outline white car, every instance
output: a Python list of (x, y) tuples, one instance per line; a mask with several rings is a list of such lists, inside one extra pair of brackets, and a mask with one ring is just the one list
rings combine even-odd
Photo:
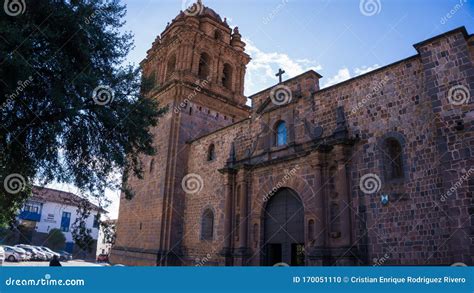
[(18, 247), (12, 246), (5, 246), (13, 250), (19, 255), (19, 259), (18, 260), (24, 261), (29, 260), (28, 253), (23, 249)]
[(0, 266), (3, 266), (3, 263), (5, 259), (5, 254), (4, 250), (2, 246), (0, 246)]
[(38, 247), (42, 249), (42, 251), (47, 252), (53, 255), (53, 256), (57, 256), (58, 258), (59, 259), (61, 255), (59, 253), (52, 251), (50, 248), (43, 246)]
[(14, 249), (13, 248), (8, 246), (4, 246), (3, 248), (5, 252), (5, 257), (6, 261), (13, 262), (23, 261), (24, 259), (24, 257)]

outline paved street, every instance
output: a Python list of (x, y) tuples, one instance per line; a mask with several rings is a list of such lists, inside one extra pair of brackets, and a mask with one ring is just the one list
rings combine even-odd
[[(32, 262), (26, 261), (28, 262), (4, 262), (3, 266), (49, 266), (49, 262), (45, 261), (30, 261)], [(104, 266), (104, 264), (99, 264), (92, 262), (88, 262), (81, 260), (72, 260), (65, 262), (61, 261), (62, 266)]]

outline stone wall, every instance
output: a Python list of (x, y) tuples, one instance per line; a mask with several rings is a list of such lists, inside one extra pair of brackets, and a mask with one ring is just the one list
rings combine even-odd
[[(340, 106), (344, 109), (349, 136), (357, 141), (343, 160), (346, 164), (350, 191), (349, 220), (340, 230), (349, 233), (336, 238), (328, 237), (325, 245), (334, 250), (345, 246), (343, 238), (351, 239), (349, 249), (357, 249), (356, 263), (368, 265), (391, 264), (401, 265), (446, 264), (461, 261), (472, 264), (472, 238), (469, 227), (472, 223), (472, 198), (467, 188), (472, 186), (472, 181), (463, 182), (452, 200), (442, 201), (440, 197), (468, 171), (472, 154), (472, 136), (467, 130), (454, 130), (460, 118), (468, 130), (472, 123), (472, 103), (459, 106), (448, 105), (447, 93), (452, 86), (462, 84), (472, 91), (472, 61), (463, 29), (458, 30), (417, 46), (420, 54), (323, 90), (296, 95), (285, 107), (265, 106), (265, 97), (269, 96), (271, 89), (257, 94), (251, 119), (199, 139), (191, 144), (189, 171), (201, 175), (204, 180), (204, 189), (186, 202), (185, 230), (194, 232), (184, 236), (184, 245), (191, 260), (211, 253), (212, 258), (222, 262), (220, 251), (224, 244), (223, 226), (226, 176), (217, 170), (225, 166), (234, 144), (237, 163), (248, 157), (254, 158), (245, 162), (252, 165), (246, 173), (249, 178), (249, 198), (248, 247), (250, 251), (248, 264), (260, 265), (258, 243), (261, 232), (252, 229), (259, 229), (262, 215), (260, 200), (290, 170), (299, 167), (292, 180), (285, 183), (299, 193), (305, 205), (305, 221), (323, 216), (317, 214), (330, 208), (311, 205), (320, 187), (315, 182), (315, 166), (323, 160), (327, 165), (322, 180), (322, 194), (329, 198), (336, 191), (331, 189), (331, 168), (337, 168), (341, 158), (336, 158), (336, 153), (330, 152), (318, 158), (303, 152), (307, 143), (318, 140), (311, 137), (313, 128), (320, 125), (324, 130), (322, 138), (332, 135), (336, 129), (336, 111)], [(384, 171), (383, 157), (386, 151), (382, 143), (389, 136), (399, 140), (403, 148), (403, 179), (389, 181)], [(216, 211), (216, 240), (210, 243), (199, 240), (200, 217), (204, 208), (209, 205)], [(289, 127), (288, 147), (272, 147), (273, 125), (283, 119)], [(378, 177), (381, 183), (374, 194), (364, 194), (359, 186), (361, 177), (367, 173)], [(216, 162), (204, 163), (207, 148), (211, 143), (215, 143), (218, 154)], [(307, 81), (308, 77), (303, 75), (291, 81), (290, 88), (295, 83)], [(239, 248), (238, 236), (232, 235), (232, 248)], [(381, 195), (388, 195), (389, 203), (385, 206), (381, 200)], [(231, 195), (237, 197), (237, 182)], [(233, 232), (238, 220), (233, 219)], [(238, 208), (234, 202), (233, 216)], [(335, 173), (337, 181), (341, 173)], [(449, 140), (444, 145), (440, 140)], [(448, 176), (447, 171), (455, 173)]]

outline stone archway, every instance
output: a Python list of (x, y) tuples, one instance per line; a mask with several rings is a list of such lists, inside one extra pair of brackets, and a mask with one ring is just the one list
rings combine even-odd
[(304, 265), (304, 209), (302, 201), (296, 192), (288, 188), (284, 188), (277, 191), (268, 201), (264, 210), (264, 217), (263, 222), (264, 226), (263, 259), (263, 265), (271, 266), (280, 263), (285, 263), (294, 266), (299, 266)]

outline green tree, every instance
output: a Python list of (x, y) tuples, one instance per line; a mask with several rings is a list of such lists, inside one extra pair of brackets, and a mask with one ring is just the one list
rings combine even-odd
[(65, 248), (66, 240), (65, 236), (60, 229), (52, 229), (48, 234), (47, 243), (48, 247), (53, 250), (62, 250)]
[[(122, 173), (124, 183), (130, 174), (141, 176), (140, 154), (153, 155), (151, 127), (155, 126), (159, 117), (166, 111), (141, 88), (141, 73), (131, 65), (123, 65), (126, 57), (132, 46), (132, 34), (123, 31), (125, 7), (116, 0), (53, 0), (27, 1), (21, 13), (13, 17), (5, 7), (0, 16), (0, 223), (11, 221), (18, 210), (31, 193), (32, 183), (37, 179), (42, 185), (54, 181), (74, 184), (82, 190), (98, 197), (103, 197), (106, 188), (122, 188), (128, 197), (134, 196), (121, 182), (111, 181), (111, 174)], [(15, 1), (21, 5), (24, 1)]]
[(115, 244), (116, 238), (116, 225), (115, 221), (105, 220), (107, 221), (102, 221), (100, 224), (100, 226), (102, 230), (104, 235), (104, 239), (105, 243), (109, 244), (113, 246)]

